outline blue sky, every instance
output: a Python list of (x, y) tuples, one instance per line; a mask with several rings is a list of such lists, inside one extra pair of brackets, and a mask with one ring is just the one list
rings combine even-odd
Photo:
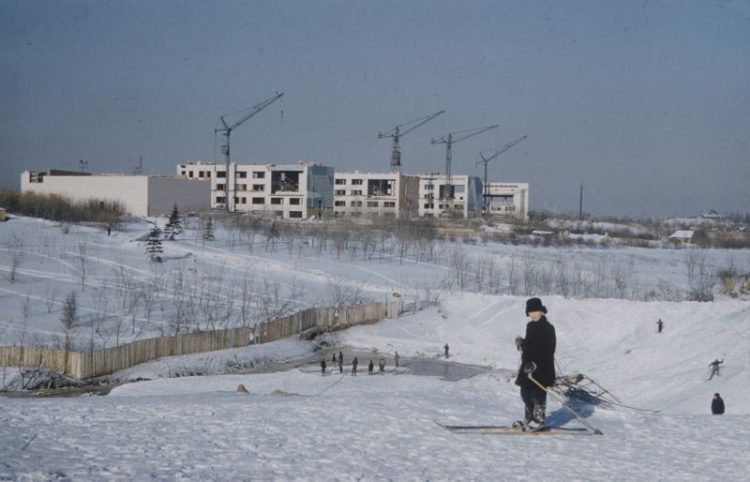
[(377, 132), (444, 108), (447, 113), (401, 139), (404, 172), (444, 171), (444, 148), (429, 140), (452, 131), (499, 123), (499, 128), (454, 145), (453, 173), (478, 174), (478, 155), (528, 133), (529, 138), (491, 163), (492, 180), (531, 182), (531, 209), (577, 211), (579, 184), (585, 184), (585, 210), (601, 214), (641, 217), (696, 214), (709, 209), (730, 212), (750, 212), (750, 1), (536, 1), (502, 2), (332, 1), (162, 2), (140, 1), (0, 1), (0, 185), (14, 188), (23, 169), (77, 168), (79, 159), (87, 160), (92, 172), (131, 172), (142, 155), (145, 173), (174, 173), (177, 162), (215, 159), (214, 131), (219, 115), (255, 104), (279, 91), (286, 95), (232, 134), (233, 160), (255, 162), (319, 161), (343, 170), (388, 170), (390, 141), (377, 139)]

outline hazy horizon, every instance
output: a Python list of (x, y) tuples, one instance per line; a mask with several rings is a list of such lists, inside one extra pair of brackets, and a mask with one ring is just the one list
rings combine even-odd
[(5, 1), (0, 4), (0, 160), (3, 170), (1, 187), (18, 187), (21, 170), (78, 169), (79, 158), (87, 161), (90, 172), (132, 172), (142, 155), (145, 174), (175, 174), (178, 162), (221, 159), (213, 139), (218, 116), (249, 107), (281, 91), (286, 95), (232, 133), (233, 162), (320, 162), (342, 170), (389, 171), (391, 139), (377, 139), (377, 132), (445, 108), (446, 113), (401, 139), (403, 173), (445, 171), (445, 146), (430, 144), (430, 139), (455, 131), (495, 124), (500, 127), (454, 145), (452, 172), (480, 176), (479, 155), (527, 134), (529, 138), (490, 163), (491, 181), (530, 182), (530, 209), (577, 213), (580, 183), (584, 184), (584, 210), (595, 214), (638, 217), (688, 216), (711, 210), (726, 213), (750, 213), (750, 1), (553, 2), (342, 1), (122, 2), (106, 1)]

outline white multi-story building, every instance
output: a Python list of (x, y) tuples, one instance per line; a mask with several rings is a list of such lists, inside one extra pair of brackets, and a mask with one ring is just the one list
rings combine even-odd
[(333, 183), (334, 173), (331, 167), (301, 161), (295, 164), (246, 164), (230, 163), (228, 174), (224, 163), (188, 162), (177, 165), (177, 175), (184, 179), (211, 180), (210, 203), (212, 209), (227, 209), (227, 199), (230, 211), (266, 214), (286, 219), (305, 219), (333, 208)]
[(21, 191), (43, 194), (57, 194), (75, 202), (95, 199), (120, 203), (127, 212), (135, 216), (154, 216), (170, 213), (176, 204), (181, 213), (192, 212), (204, 212), (209, 210), (210, 186), (208, 182), (191, 182), (171, 176), (110, 174), (93, 174), (74, 171), (48, 170), (46, 171), (24, 171), (21, 175)]
[(474, 176), (460, 175), (452, 175), (449, 181), (448, 176), (436, 174), (419, 175), (419, 216), (448, 217), (452, 216), (465, 218), (480, 215), (482, 206), (481, 201), (482, 188), (480, 179)]
[(489, 193), (484, 193), (488, 203), (490, 216), (505, 216), (514, 217), (524, 221), (528, 221), (529, 193), (529, 183), (517, 183), (489, 182)]
[(344, 216), (368, 216), (405, 217), (418, 216), (418, 177), (401, 174), (397, 172), (381, 173), (362, 173), (358, 171), (352, 172), (336, 172), (334, 184), (334, 214)]

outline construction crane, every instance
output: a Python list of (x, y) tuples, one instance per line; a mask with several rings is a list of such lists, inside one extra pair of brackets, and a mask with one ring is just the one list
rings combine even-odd
[(431, 144), (446, 144), (446, 168), (447, 184), (448, 188), (445, 190), (448, 198), (452, 198), (452, 189), (450, 189), (451, 175), (452, 146), (456, 143), (498, 127), (498, 124), (491, 126), (452, 132), (439, 138), (431, 138)]
[[(225, 208), (228, 213), (230, 210), (230, 199), (234, 199), (230, 191), (230, 136), (233, 130), (270, 105), (284, 95), (283, 91), (282, 93), (277, 93), (273, 96), (250, 108), (237, 112), (220, 116), (219, 121), (220, 126), (215, 129), (215, 134), (220, 133), (224, 136), (225, 140), (222, 146), (221, 150), (225, 157), (226, 170), (225, 187), (226, 198), (225, 201)], [(245, 114), (237, 121), (229, 125), (225, 118), (230, 115), (234, 115), (240, 113)]]
[[(445, 112), (443, 109), (441, 111), (428, 115), (418, 119), (397, 125), (392, 129), (386, 132), (378, 132), (378, 139), (389, 137), (393, 138), (393, 145), (390, 166), (392, 172), (400, 172), (401, 164), (400, 138)], [(406, 130), (402, 130), (405, 126)]]
[(485, 217), (487, 217), (489, 210), (489, 192), (488, 169), (488, 163), (502, 154), (527, 138), (529, 135), (525, 135), (517, 139), (508, 143), (502, 147), (493, 151), (489, 157), (485, 157), (483, 153), (480, 153), (481, 160), (476, 163), (484, 163), (484, 187), (483, 191), (484, 199), (484, 207)]

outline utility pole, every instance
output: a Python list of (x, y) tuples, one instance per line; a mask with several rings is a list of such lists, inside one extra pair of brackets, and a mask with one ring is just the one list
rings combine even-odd
[(283, 91), (250, 108), (244, 110), (239, 112), (244, 112), (249, 111), (242, 116), (239, 120), (230, 125), (226, 122), (225, 118), (228, 114), (221, 116), (219, 120), (220, 127), (215, 128), (215, 133), (222, 133), (225, 139), (222, 145), (222, 153), (225, 157), (226, 172), (225, 175), (225, 211), (230, 212), (231, 210), (230, 203), (233, 199), (233, 194), (230, 188), (230, 136), (232, 131), (274, 102), (284, 95)]
[(583, 184), (582, 182), (580, 186), (579, 203), (579, 221), (583, 221), (583, 208), (582, 210), (583, 202)]

